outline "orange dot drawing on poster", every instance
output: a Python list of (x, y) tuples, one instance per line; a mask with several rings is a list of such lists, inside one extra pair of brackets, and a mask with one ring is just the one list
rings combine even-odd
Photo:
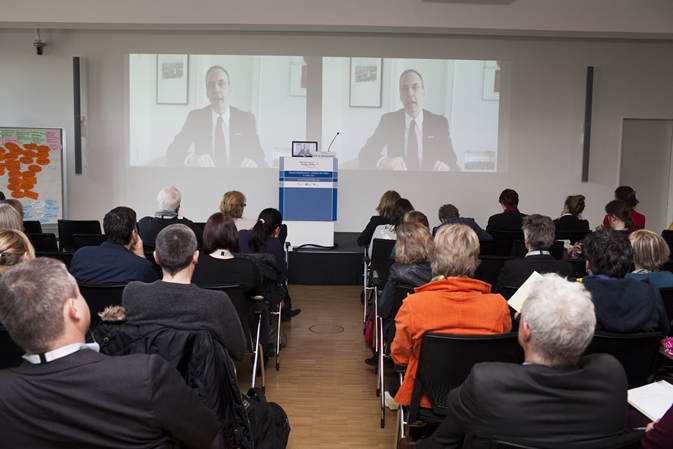
[(46, 145), (39, 145), (32, 143), (23, 144), (23, 149), (17, 144), (13, 142), (5, 142), (4, 147), (0, 147), (0, 176), (7, 173), (8, 177), (6, 189), (11, 191), (11, 197), (16, 199), (25, 198), (29, 198), (36, 201), (40, 196), (34, 189), (38, 182), (36, 174), (42, 171), (42, 166), (49, 165), (50, 161), (49, 157), (50, 147)]

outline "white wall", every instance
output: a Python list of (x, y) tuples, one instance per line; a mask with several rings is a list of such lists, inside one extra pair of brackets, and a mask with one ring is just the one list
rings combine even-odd
[[(576, 193), (586, 194), (588, 208), (585, 214), (593, 227), (601, 221), (603, 206), (610, 200), (617, 181), (622, 118), (673, 118), (673, 89), (669, 80), (673, 69), (673, 46), (672, 42), (529, 38), (492, 38), (478, 37), (299, 33), (100, 31), (44, 31), (42, 38), (50, 43), (44, 56), (36, 56), (32, 47), (33, 30), (0, 29), (0, 86), (0, 123), (4, 126), (65, 127), (67, 135), (72, 137), (72, 56), (84, 57), (87, 66), (88, 134), (84, 174), (76, 177), (72, 165), (68, 169), (69, 218), (100, 218), (111, 208), (120, 204), (132, 207), (142, 216), (155, 210), (154, 198), (161, 187), (172, 184), (183, 191), (183, 214), (200, 222), (217, 209), (222, 193), (233, 188), (245, 192), (248, 198), (246, 216), (254, 216), (260, 209), (278, 204), (277, 171), (230, 170), (224, 175), (216, 170), (185, 171), (163, 168), (129, 168), (126, 144), (128, 131), (126, 87), (128, 53), (257, 54), (363, 56), (414, 58), (511, 60), (511, 95), (508, 127), (499, 133), (509, 139), (509, 167), (506, 173), (398, 173), (342, 171), (339, 182), (339, 219), (336, 231), (360, 231), (373, 213), (381, 192), (394, 187), (436, 224), (436, 211), (441, 204), (452, 201), (464, 216), (474, 216), (484, 226), (488, 216), (499, 211), (497, 196), (504, 187), (520, 191), (522, 212), (557, 216), (566, 195)], [(595, 66), (594, 112), (590, 183), (580, 183), (586, 66)], [(72, 163), (73, 148), (71, 139), (66, 152)]]

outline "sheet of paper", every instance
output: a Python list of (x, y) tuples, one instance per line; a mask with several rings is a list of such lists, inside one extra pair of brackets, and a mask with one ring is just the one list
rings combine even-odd
[(634, 407), (644, 414), (653, 421), (661, 418), (673, 404), (673, 385), (663, 380), (632, 389), (628, 391), (628, 402)]
[(508, 303), (512, 308), (518, 312), (520, 312), (522, 306), (528, 296), (528, 294), (532, 281), (536, 279), (541, 277), (541, 275), (534, 271), (531, 275), (512, 296), (508, 301)]

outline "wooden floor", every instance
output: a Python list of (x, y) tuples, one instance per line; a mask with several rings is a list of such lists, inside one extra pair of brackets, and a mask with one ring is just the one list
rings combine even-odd
[[(299, 286), (291, 285), (292, 308), (302, 308), (302, 313), (283, 327), (288, 337), (288, 346), (281, 351), (280, 371), (276, 372), (271, 359), (266, 370), (266, 398), (282, 406), (288, 416), (291, 428), (288, 449), (336, 448), (393, 448), (395, 437), (395, 413), (386, 409), (386, 429), (380, 429), (380, 398), (376, 397), (376, 378), (373, 368), (363, 362), (373, 354), (364, 341), (362, 329), (362, 306), (360, 302), (362, 287), (348, 286)], [(239, 387), (245, 392), (249, 388), (251, 379), (251, 365), (249, 356), (244, 362), (237, 363)], [(345, 329), (338, 333), (316, 333), (309, 330), (312, 326), (322, 332), (335, 332), (337, 325)], [(389, 380), (395, 377), (391, 371)]]

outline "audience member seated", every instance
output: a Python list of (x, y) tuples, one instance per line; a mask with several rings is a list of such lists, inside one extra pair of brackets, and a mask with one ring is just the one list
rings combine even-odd
[(503, 287), (520, 287), (534, 272), (543, 273), (556, 273), (567, 278), (573, 273), (573, 267), (569, 262), (558, 260), (551, 256), (548, 250), (555, 242), (555, 227), (553, 222), (549, 217), (537, 214), (532, 214), (524, 217), (522, 226), (525, 245), (528, 251), (524, 259), (514, 259), (506, 262), (500, 272), (495, 291), (500, 292)]
[(0, 232), (0, 276), (14, 266), (27, 260), (35, 259), (35, 251), (27, 236), (23, 232), (15, 230), (4, 230)]
[(486, 228), (486, 232), (497, 231), (521, 231), (522, 220), (525, 215), (518, 210), (519, 197), (517, 192), (511, 189), (504, 189), (499, 196), (499, 202), (503, 209), (502, 213), (496, 214), (490, 217)]
[(449, 392), (448, 415), (430, 439), (421, 441), (418, 448), (486, 448), (490, 439), (498, 439), (533, 447), (542, 447), (553, 444), (560, 446), (587, 443), (611, 437), (617, 437), (624, 432), (627, 414), (627, 379), (623, 367), (615, 358), (604, 353), (581, 357), (593, 336), (596, 320), (590, 295), (580, 284), (569, 282), (553, 274), (547, 274), (532, 284), (529, 295), (522, 308), (519, 341), (525, 352), (525, 363), (521, 365), (512, 363), (488, 362), (475, 365), (466, 381), (460, 387)]
[(5, 199), (0, 201), (0, 203), (7, 204), (11, 205), (17, 212), (19, 215), (22, 222), (24, 220), (24, 216), (23, 205), (19, 200), (12, 198), (8, 199)]
[(580, 215), (585, 208), (585, 196), (581, 195), (572, 195), (567, 197), (566, 196), (563, 209), (560, 217), (554, 220), (554, 224), (557, 232), (590, 232), (589, 220), (581, 219)]
[(137, 231), (136, 224), (136, 213), (128, 207), (118, 207), (105, 214), (103, 225), (106, 241), (99, 246), (87, 246), (79, 249), (75, 254), (70, 265), (70, 273), (81, 283), (105, 284), (112, 283), (124, 283), (133, 281), (152, 282), (158, 279), (156, 272), (151, 262), (144, 257), (143, 242)]
[(6, 326), (10, 335), (27, 353), (24, 361), (18, 368), (0, 371), (0, 414), (3, 418), (2, 443), (8, 447), (119, 447), (132, 448), (167, 447), (176, 444), (189, 448), (222, 448), (216, 418), (175, 369), (157, 355), (138, 354), (121, 357), (110, 357), (99, 354), (97, 344), (85, 345), (85, 334), (90, 324), (90, 313), (86, 302), (79, 292), (76, 282), (61, 262), (46, 257), (28, 261), (7, 272), (0, 280), (0, 319)]
[(670, 449), (671, 443), (673, 440), (673, 408), (671, 406), (661, 419), (647, 425), (645, 438), (641, 442), (640, 449)]
[[(379, 301), (378, 314), (385, 320), (384, 327), (384, 339), (391, 322), (394, 294), (397, 286), (416, 287), (429, 283), (432, 277), (432, 270), (430, 264), (429, 257), (433, 250), (433, 238), (430, 234), (428, 228), (419, 222), (408, 222), (401, 225), (397, 234), (397, 250), (395, 258), (395, 263), (391, 266), (388, 278)], [(372, 366), (377, 366), (377, 357), (375, 356), (365, 361)]]
[[(407, 223), (411, 223), (413, 222), (418, 223), (425, 227), (429, 232), (430, 228), (429, 223), (427, 216), (419, 211), (413, 210), (406, 213), (402, 221), (402, 224)], [(396, 256), (397, 242), (391, 252), (390, 257), (395, 258)]]
[(22, 217), (12, 205), (7, 203), (0, 203), (0, 230), (13, 230), (24, 231)]
[[(394, 362), (399, 365), (407, 366), (403, 384), (399, 387), (399, 391), (395, 392), (395, 386), (391, 385), (390, 395), (394, 397), (396, 402), (403, 405), (409, 405), (416, 372), (422, 336), (425, 332), (478, 335), (503, 333), (512, 330), (508, 304), (501, 295), (490, 293), (491, 285), (472, 278), (479, 263), (478, 255), (480, 250), (479, 241), (475, 232), (466, 225), (444, 226), (439, 230), (435, 239), (431, 263), (433, 278), (431, 282), (415, 289), (415, 294), (406, 298), (395, 319), (396, 335), (391, 348), (391, 354)], [(430, 407), (429, 400), (424, 396), (421, 401), (421, 406)]]
[[(617, 200), (621, 200), (626, 202), (630, 209), (630, 216), (633, 220), (635, 227), (639, 229), (645, 228), (645, 216), (635, 211), (634, 209), (639, 203), (638, 198), (637, 200), (635, 190), (628, 186), (620, 186), (615, 190), (614, 197)], [(604, 226), (610, 226), (608, 215), (605, 215), (603, 223)]]
[(360, 246), (368, 246), (370, 243), (375, 230), (379, 225), (386, 225), (390, 223), (392, 210), (394, 203), (402, 197), (395, 190), (388, 190), (383, 194), (377, 207), (375, 208), (379, 215), (372, 216), (369, 222), (358, 238), (356, 243)]
[(376, 239), (396, 240), (396, 227), (402, 223), (407, 212), (415, 210), (410, 201), (404, 198), (401, 198), (395, 202), (391, 210), (390, 217), (390, 223), (388, 224), (376, 226), (369, 244), (368, 253), (370, 257), (372, 256), (373, 240)]
[(661, 236), (653, 231), (645, 230), (635, 230), (629, 237), (633, 250), (633, 259), (636, 270), (625, 275), (625, 278), (632, 278), (638, 280), (642, 280), (647, 278), (654, 284), (660, 288), (668, 288), (673, 287), (673, 273), (666, 271), (660, 271), (660, 267), (669, 260), (670, 252), (670, 248)]
[(618, 333), (660, 332), (668, 336), (669, 324), (659, 289), (647, 279), (640, 281), (633, 279), (624, 279), (632, 264), (633, 254), (631, 244), (626, 236), (610, 228), (602, 228), (588, 235), (583, 241), (583, 249), (586, 262), (586, 270), (590, 274), (581, 280), (592, 296), (596, 311), (597, 324), (596, 330)]
[(200, 245), (202, 234), (201, 228), (190, 220), (180, 216), (179, 212), (181, 204), (181, 193), (176, 187), (166, 187), (160, 191), (157, 197), (157, 204), (158, 210), (155, 212), (154, 217), (147, 216), (141, 219), (138, 224), (138, 231), (145, 245), (154, 247), (156, 237), (159, 232), (166, 227), (173, 224), (183, 224), (188, 226), (195, 234), (197, 241)]
[(255, 225), (256, 220), (242, 218), (243, 213), (246, 206), (246, 198), (244, 194), (238, 191), (229, 191), (224, 194), (220, 206), (220, 210), (223, 214), (227, 214), (233, 218), (236, 227), (239, 231), (244, 229), (249, 230)]
[(478, 225), (473, 218), (460, 217), (458, 209), (453, 204), (446, 204), (441, 206), (438, 213), (441, 224), (433, 230), (433, 237), (441, 227), (446, 225), (459, 224), (467, 225), (475, 231), (480, 241), (483, 240), (493, 240), (492, 236)]
[(203, 252), (199, 254), (198, 263), (195, 267), (191, 282), (200, 286), (240, 285), (246, 298), (246, 312), (249, 328), (256, 333), (258, 319), (254, 311), (262, 311), (261, 345), (264, 349), (267, 345), (270, 326), (268, 313), (262, 301), (252, 299), (252, 296), (261, 295), (261, 274), (254, 262), (248, 259), (240, 258), (234, 258), (233, 253), (239, 253), (238, 232), (233, 220), (229, 215), (218, 212), (210, 216), (203, 232)]
[(634, 226), (634, 222), (630, 215), (630, 210), (628, 205), (625, 201), (619, 200), (614, 200), (605, 205), (605, 210), (609, 218), (609, 227), (627, 236), (632, 232), (638, 228)]
[(218, 341), (226, 348), (233, 359), (239, 361), (244, 358), (246, 341), (238, 315), (227, 295), (222, 292), (202, 289), (191, 283), (193, 273), (199, 257), (195, 235), (186, 225), (176, 224), (165, 228), (157, 235), (154, 255), (163, 272), (163, 280), (152, 283), (133, 282), (126, 286), (123, 293), (122, 302), (127, 318), (127, 323), (132, 325), (155, 324), (177, 329), (209, 329)]

